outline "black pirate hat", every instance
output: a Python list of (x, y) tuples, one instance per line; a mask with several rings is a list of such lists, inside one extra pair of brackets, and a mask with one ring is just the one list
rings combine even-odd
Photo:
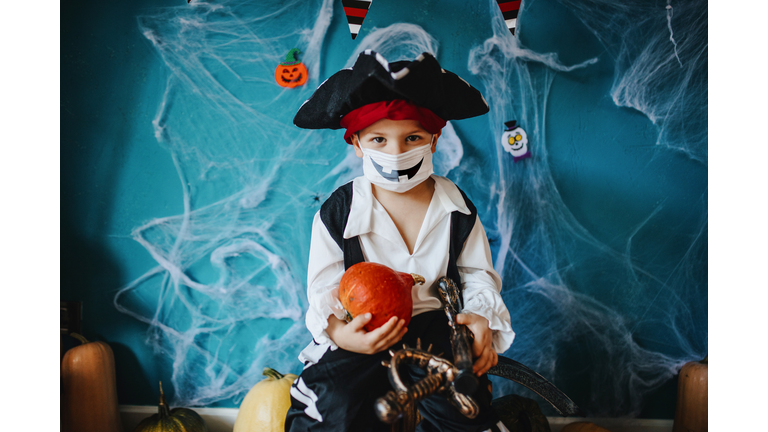
[(319, 86), (315, 92), (299, 109), (294, 119), (294, 125), (307, 129), (341, 129), (340, 120), (351, 111), (369, 104), (384, 101), (403, 99), (430, 110), (444, 120), (459, 120), (484, 114), (489, 111), (488, 105), (480, 92), (454, 73), (442, 69), (436, 59), (430, 53), (424, 53), (412, 61), (400, 61), (389, 63), (379, 54), (371, 50), (366, 50), (360, 54), (352, 69), (344, 69), (336, 73)]

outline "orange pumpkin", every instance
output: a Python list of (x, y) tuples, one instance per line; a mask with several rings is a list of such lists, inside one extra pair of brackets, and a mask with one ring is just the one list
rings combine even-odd
[(278, 84), (283, 87), (293, 88), (305, 84), (308, 78), (308, 71), (305, 65), (295, 57), (301, 52), (296, 48), (292, 48), (286, 56), (285, 60), (278, 65), (275, 72), (275, 79)]
[(413, 305), (411, 290), (416, 283), (424, 284), (424, 278), (418, 275), (398, 272), (382, 264), (367, 262), (361, 262), (350, 267), (341, 278), (339, 289), (340, 300), (347, 313), (348, 321), (361, 314), (372, 313), (372, 320), (364, 327), (366, 331), (371, 331), (381, 326), (394, 316), (405, 320), (405, 326), (409, 323), (412, 315)]
[(82, 342), (82, 344), (67, 351), (62, 362), (61, 370), (63, 394), (62, 399), (62, 430), (72, 432), (118, 432), (122, 431), (117, 397), (115, 367), (113, 351), (106, 342), (89, 342), (82, 336), (75, 333), (69, 334)]
[(673, 432), (704, 432), (708, 430), (708, 360), (706, 358), (699, 362), (690, 362), (685, 364), (679, 373), (678, 386), (678, 393), (675, 417), (673, 425)]

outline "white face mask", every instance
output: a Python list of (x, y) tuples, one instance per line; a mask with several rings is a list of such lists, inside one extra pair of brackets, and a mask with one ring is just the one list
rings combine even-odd
[(397, 155), (393, 155), (370, 149), (360, 147), (363, 153), (363, 171), (366, 178), (372, 183), (387, 190), (399, 193), (406, 192), (424, 181), (433, 173), (432, 154), (432, 145), (428, 144)]

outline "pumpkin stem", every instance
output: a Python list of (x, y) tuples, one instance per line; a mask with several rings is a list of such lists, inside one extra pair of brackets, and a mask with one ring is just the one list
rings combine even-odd
[(413, 273), (410, 274), (413, 279), (413, 284), (414, 286), (417, 284), (422, 285), (425, 283), (425, 279), (423, 276)]
[(79, 340), (82, 344), (86, 344), (90, 342), (83, 336), (77, 333), (73, 332), (72, 331), (69, 335)]
[(699, 362), (703, 364), (708, 364), (708, 354), (704, 359)]
[(162, 388), (162, 383), (160, 380), (160, 394), (158, 408), (158, 414), (161, 419), (165, 418), (170, 416), (170, 410), (166, 401)]
[(283, 378), (285, 376), (274, 369), (267, 367), (266, 366), (263, 370), (263, 375), (269, 378), (278, 380)]

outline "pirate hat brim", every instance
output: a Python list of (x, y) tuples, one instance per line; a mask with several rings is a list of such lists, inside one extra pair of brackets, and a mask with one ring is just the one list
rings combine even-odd
[(294, 119), (294, 124), (300, 128), (311, 129), (341, 129), (340, 121), (349, 112), (368, 104), (398, 99), (403, 99), (428, 109), (444, 120), (457, 120), (482, 115), (489, 111), (488, 105), (480, 92), (454, 73), (442, 69), (436, 59), (430, 53), (424, 53), (412, 61), (400, 61), (389, 63), (379, 54), (371, 50), (366, 50), (360, 54), (352, 69), (344, 69), (334, 74), (318, 87), (314, 94), (299, 109)]

